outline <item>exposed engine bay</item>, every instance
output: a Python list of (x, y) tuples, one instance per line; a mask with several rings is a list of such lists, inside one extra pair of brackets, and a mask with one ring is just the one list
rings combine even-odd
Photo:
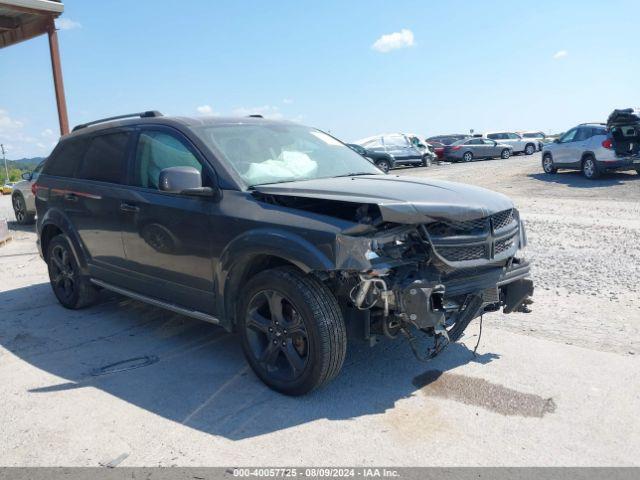
[[(378, 205), (373, 204), (286, 195), (260, 195), (261, 201), (342, 219), (351, 223), (336, 238), (335, 250), (336, 270), (314, 272), (328, 284), (346, 311), (363, 324), (363, 336), (372, 343), (381, 335), (392, 338), (402, 335), (408, 339), (416, 357), (423, 361), (435, 357), (449, 343), (459, 339), (470, 322), (483, 314), (502, 309), (504, 313), (528, 312), (534, 285), (529, 277), (530, 265), (516, 254), (526, 246), (526, 235), (517, 210), (512, 208), (474, 218), (451, 219), (420, 215), (422, 222), (405, 224), (386, 220)], [(433, 346), (424, 353), (419, 352), (413, 332), (422, 332), (433, 339)]]

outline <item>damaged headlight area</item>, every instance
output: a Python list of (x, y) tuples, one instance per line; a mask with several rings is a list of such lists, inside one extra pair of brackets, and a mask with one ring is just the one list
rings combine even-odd
[[(367, 265), (358, 271), (348, 268), (338, 271), (333, 280), (336, 293), (346, 299), (352, 316), (363, 325), (364, 337), (374, 343), (381, 334), (394, 339), (401, 334), (409, 340), (416, 357), (422, 360), (433, 358), (449, 343), (457, 341), (471, 321), (483, 314), (500, 310), (506, 313), (528, 310), (533, 292), (533, 283), (529, 277), (530, 268), (528, 263), (516, 255), (526, 244), (526, 236), (516, 210), (501, 218), (486, 218), (486, 223), (475, 221), (475, 225), (437, 225), (408, 225), (392, 227), (371, 236), (350, 237), (344, 236), (338, 240), (338, 253), (345, 266)], [(434, 345), (425, 352), (419, 352), (415, 336), (418, 332), (432, 338)], [(460, 251), (452, 260), (452, 248)]]

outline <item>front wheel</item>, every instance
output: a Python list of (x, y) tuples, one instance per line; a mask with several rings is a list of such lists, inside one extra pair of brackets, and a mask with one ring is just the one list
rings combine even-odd
[(473, 159), (473, 154), (470, 152), (465, 152), (463, 156), (464, 163), (465, 162), (471, 162)]
[(502, 159), (506, 159), (510, 158), (511, 154), (511, 152), (510, 150), (505, 148), (506, 149), (503, 149), (501, 153), (501, 157)]
[(588, 179), (595, 179), (599, 177), (600, 173), (597, 165), (593, 157), (588, 157), (583, 160), (582, 169), (583, 175)]
[(382, 171), (386, 173), (390, 170), (391, 166), (389, 161), (384, 159), (376, 161), (376, 164)]
[(531, 144), (527, 144), (524, 151), (526, 155), (532, 155), (534, 152), (535, 154), (536, 149), (535, 145)]
[(545, 173), (550, 174), (554, 174), (557, 172), (557, 168), (554, 166), (552, 158), (550, 155), (545, 155), (543, 158), (542, 162), (542, 166)]
[(344, 321), (336, 298), (326, 286), (316, 279), (293, 268), (286, 267), (262, 271), (254, 276), (248, 283), (238, 309), (238, 328), (247, 360), (258, 377), (272, 389), (288, 395), (300, 395), (305, 394), (329, 382), (340, 372), (346, 353), (346, 333)]
[(429, 167), (432, 165), (431, 158), (430, 156), (424, 156), (422, 160), (422, 164), (418, 166)]

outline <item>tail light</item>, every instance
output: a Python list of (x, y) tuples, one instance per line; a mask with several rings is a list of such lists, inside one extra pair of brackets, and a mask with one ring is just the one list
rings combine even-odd
[(37, 186), (35, 185), (38, 185), (34, 182), (35, 183), (32, 183), (31, 187), (31, 191), (34, 196), (36, 195), (37, 190)]
[(451, 147), (451, 150), (456, 151), (461, 149), (461, 146), (455, 146)]
[(608, 138), (602, 141), (602, 145), (604, 148), (611, 149), (613, 148), (613, 143), (611, 139)]

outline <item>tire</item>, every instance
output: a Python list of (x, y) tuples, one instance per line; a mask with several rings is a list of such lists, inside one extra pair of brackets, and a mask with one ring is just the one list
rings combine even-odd
[(473, 153), (471, 152), (465, 152), (462, 158), (464, 162), (471, 162), (473, 159)]
[(376, 162), (376, 166), (386, 173), (390, 170), (391, 166), (390, 162), (389, 161), (385, 159), (381, 159)]
[(426, 167), (430, 167), (432, 163), (431, 161), (431, 157), (427, 156), (424, 156), (420, 165), (418, 166)]
[(251, 278), (246, 286), (238, 308), (237, 325), (246, 358), (256, 375), (269, 387), (284, 394), (295, 396), (305, 394), (326, 384), (338, 374), (342, 367), (346, 354), (347, 342), (345, 324), (336, 298), (327, 287), (314, 278), (290, 267), (264, 270)]
[(536, 146), (533, 144), (528, 144), (525, 146), (524, 153), (527, 155), (531, 155), (536, 152)]
[(600, 172), (596, 163), (595, 158), (591, 156), (588, 156), (583, 159), (582, 164), (582, 172), (585, 178), (592, 180), (597, 178), (600, 176)]
[(65, 308), (72, 309), (78, 309), (83, 308), (93, 303), (97, 299), (98, 290), (89, 282), (88, 278), (83, 276), (73, 254), (68, 238), (64, 235), (56, 235), (49, 243), (47, 250), (47, 260), (50, 282), (53, 291), (57, 299)]
[(506, 149), (503, 149), (500, 156), (502, 159), (506, 159), (510, 158), (511, 154), (511, 152), (509, 149), (505, 148)]
[(16, 193), (12, 198), (12, 204), (17, 224), (23, 225), (34, 224), (35, 214), (33, 213), (29, 213), (26, 207), (26, 203), (21, 193)]
[(542, 161), (542, 167), (544, 172), (548, 174), (554, 174), (557, 172), (557, 168), (554, 166), (552, 158), (550, 154), (546, 154), (543, 158)]

